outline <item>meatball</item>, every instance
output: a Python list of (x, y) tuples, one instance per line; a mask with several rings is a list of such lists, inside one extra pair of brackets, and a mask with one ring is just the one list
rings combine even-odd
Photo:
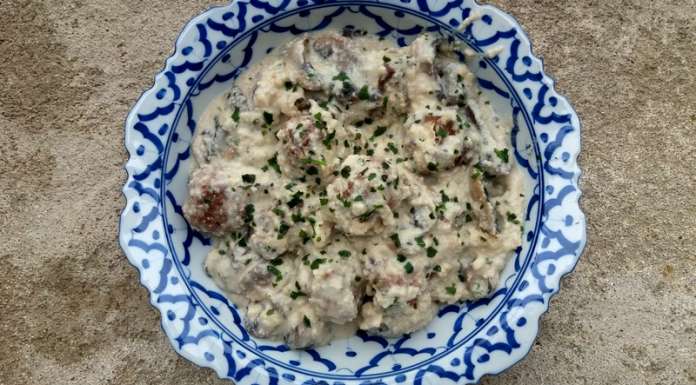
[(212, 277), (216, 283), (227, 291), (236, 294), (243, 294), (248, 299), (252, 301), (264, 298), (264, 289), (275, 283), (277, 277), (272, 274), (267, 267), (268, 262), (255, 253), (244, 249), (233, 252), (229, 250), (225, 253), (220, 252), (220, 249), (216, 248), (210, 252), (205, 262), (206, 270), (212, 274)]
[(382, 162), (360, 155), (350, 155), (343, 161), (338, 170), (339, 175), (327, 188), (329, 199), (329, 206), (337, 226), (347, 234), (358, 235), (364, 235), (370, 232), (380, 232), (394, 225), (393, 210), (404, 197), (403, 191), (397, 187), (399, 175), (395, 167), (386, 162)]
[(456, 110), (452, 109), (441, 110), (436, 113), (429, 114), (421, 119), (415, 119), (408, 129), (408, 146), (413, 153), (415, 169), (421, 173), (432, 173), (451, 168), (455, 166), (464, 154), (472, 149), (471, 139), (467, 136), (465, 131), (460, 129)]
[(333, 170), (333, 143), (332, 139), (335, 135), (335, 120), (327, 113), (318, 112), (312, 116), (304, 116), (289, 120), (277, 133), (277, 137), (281, 145), (281, 151), (278, 157), (279, 164), (287, 174), (293, 177), (300, 177), (304, 176), (311, 177), (316, 176), (323, 177), (329, 175)]
[(311, 286), (311, 292), (310, 303), (314, 305), (332, 322), (342, 324), (353, 320), (357, 315), (358, 309), (356, 295), (357, 289), (355, 286), (355, 267), (347, 261), (340, 261), (336, 263), (324, 263), (316, 269), (312, 271), (313, 275)]
[[(370, 332), (375, 332), (387, 337), (397, 337), (403, 334), (412, 332), (422, 328), (433, 319), (437, 310), (437, 304), (433, 302), (429, 295), (422, 295), (407, 302), (397, 302), (385, 309), (381, 309), (368, 303), (363, 306), (362, 313), (373, 315), (369, 319), (373, 321), (381, 321), (379, 326), (367, 329)], [(378, 316), (370, 313), (382, 313)], [(373, 326), (374, 322), (372, 325), (367, 324), (363, 326)]]
[(233, 184), (237, 184), (232, 175), (222, 167), (214, 162), (200, 167), (193, 172), (189, 181), (189, 194), (183, 208), (184, 215), (193, 227), (204, 232), (220, 236), (230, 232), (236, 231), (243, 227), (249, 218), (249, 212), (245, 214), (246, 206), (251, 200), (252, 190), (235, 188)]
[[(231, 144), (228, 139), (232, 131), (236, 128), (237, 124), (231, 116), (223, 116), (220, 112), (223, 108), (234, 111), (248, 110), (249, 106), (246, 98), (238, 87), (234, 86), (229, 91), (224, 94), (223, 101), (215, 110), (206, 113), (200, 121), (198, 131), (195, 136), (191, 147), (193, 156), (197, 163), (202, 165), (208, 163), (219, 156), (227, 159), (231, 159), (235, 157), (237, 153), (235, 146)], [(212, 118), (209, 116), (213, 114)]]
[(307, 347), (326, 344), (331, 338), (331, 333), (328, 332), (329, 326), (322, 318), (324, 317), (315, 314), (310, 306), (305, 305), (288, 314), (285, 321), (287, 325), (288, 330), (283, 337), (287, 345), (293, 348), (303, 347)]
[(367, 291), (371, 293), (373, 297), (372, 302), (381, 307), (386, 308), (397, 302), (407, 302), (422, 294), (426, 284), (422, 270), (413, 266), (415, 260), (410, 261), (399, 253), (383, 244), (379, 244), (368, 249), (364, 266), (367, 282)]

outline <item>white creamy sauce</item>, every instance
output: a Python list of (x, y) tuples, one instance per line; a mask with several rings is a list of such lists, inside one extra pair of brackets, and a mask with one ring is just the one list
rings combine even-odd
[(441, 305), (485, 296), (496, 286), (500, 271), (521, 240), (522, 178), (509, 143), (510, 123), (499, 118), (479, 89), (475, 75), (452, 52), (454, 45), (425, 34), (403, 49), (373, 38), (325, 32), (296, 39), (245, 71), (232, 89), (212, 103), (201, 119), (193, 145), (194, 164), (184, 211), (192, 226), (213, 236), (216, 242), (204, 265), (217, 284), (245, 311), (244, 324), (253, 336), (285, 341), (291, 348), (321, 345), (357, 327), (381, 335), (396, 336), (425, 327)]

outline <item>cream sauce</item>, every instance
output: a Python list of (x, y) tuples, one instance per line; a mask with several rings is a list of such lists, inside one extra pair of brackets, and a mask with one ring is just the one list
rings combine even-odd
[(476, 76), (453, 55), (454, 46), (425, 34), (403, 49), (373, 38), (324, 32), (296, 39), (244, 72), (233, 88), (211, 104), (202, 118), (193, 145), (194, 165), (184, 212), (193, 226), (214, 236), (216, 242), (204, 265), (214, 280), (245, 311), (244, 324), (253, 336), (283, 340), (294, 348), (328, 343), (340, 330), (358, 328), (392, 337), (422, 328), (434, 317), (440, 305), (486, 296), (497, 284), (499, 273), (521, 240), (523, 182), (509, 143), (511, 124), (498, 117), (477, 85)]

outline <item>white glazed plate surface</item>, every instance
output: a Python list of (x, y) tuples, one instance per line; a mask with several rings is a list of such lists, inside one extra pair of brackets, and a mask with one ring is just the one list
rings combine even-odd
[[(126, 118), (125, 143), (130, 156), (125, 168), (129, 176), (123, 190), (127, 202), (120, 221), (120, 242), (130, 262), (140, 271), (141, 282), (150, 293), (150, 301), (162, 314), (162, 327), (178, 354), (241, 385), (262, 384), (473, 384), (486, 374), (499, 373), (526, 356), (538, 331), (540, 315), (547, 310), (550, 297), (558, 291), (560, 278), (573, 269), (585, 244), (585, 219), (579, 207), (578, 168), (576, 161), (580, 148), (579, 120), (568, 102), (553, 90), (553, 81), (543, 73), (542, 62), (533, 56), (527, 35), (513, 19), (496, 8), (465, 0), (311, 1), (303, 0), (250, 0), (210, 9), (189, 22), (176, 41), (175, 51), (149, 91), (145, 92)], [(244, 330), (240, 313), (206, 275), (201, 267), (211, 241), (190, 227), (182, 214), (191, 159), (190, 146), (199, 116), (210, 101), (225, 90), (245, 68), (296, 35), (328, 28), (339, 29), (351, 25), (404, 45), (423, 32), (454, 35), (479, 54), (470, 64), (497, 112), (513, 118), (512, 142), (516, 161), (521, 164), (530, 184), (524, 222), (524, 243), (507, 264), (497, 288), (488, 299), (443, 307), (434, 321), (423, 330), (395, 339), (386, 339), (361, 333), (316, 349), (291, 350), (281, 343), (253, 338)], [(486, 51), (498, 53), (492, 58), (482, 54)]]

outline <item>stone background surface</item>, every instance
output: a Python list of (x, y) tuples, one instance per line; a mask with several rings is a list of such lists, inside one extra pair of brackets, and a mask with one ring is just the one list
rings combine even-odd
[[(174, 353), (159, 327), (159, 315), (150, 307), (145, 290), (117, 244), (117, 223), (123, 203), (120, 191), (124, 178), (123, 122), (127, 112), (161, 68), (185, 22), (212, 4), (202, 0), (54, 1), (0, 0), (0, 311), (0, 384), (225, 384), (211, 371), (197, 368)], [(546, 71), (558, 79), (557, 88), (573, 103), (583, 122), (582, 178), (583, 204), (587, 216), (589, 243), (575, 273), (564, 279), (561, 294), (553, 299), (550, 312), (544, 316), (539, 337), (528, 357), (503, 375), (484, 379), (485, 385), (538, 384), (696, 384), (696, 2), (692, 0), (530, 1), (497, 0), (492, 2), (508, 11), (525, 27), (535, 45), (535, 53), (545, 59)]]

